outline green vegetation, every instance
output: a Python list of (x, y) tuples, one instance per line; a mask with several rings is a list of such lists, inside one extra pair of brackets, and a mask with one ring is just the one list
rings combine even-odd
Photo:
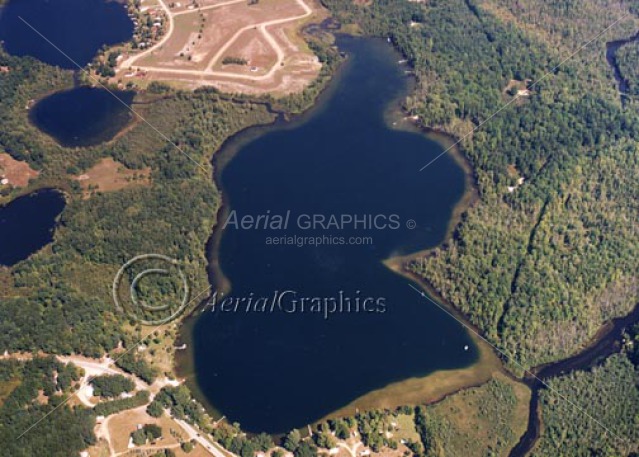
[(635, 366), (639, 366), (639, 322), (626, 331), (624, 337), (624, 344), (623, 349)]
[(160, 417), (164, 409), (169, 409), (173, 417), (186, 420), (201, 427), (206, 425), (204, 410), (202, 406), (192, 401), (192, 395), (188, 388), (183, 385), (176, 387), (169, 386), (164, 388), (155, 396), (153, 400), (147, 408), (147, 412), (153, 417)]
[[(4, 383), (16, 379), (20, 381), (4, 400), (0, 408), (0, 456), (25, 457), (39, 456), (66, 457), (77, 454), (81, 450), (95, 443), (95, 437), (93, 433), (94, 415), (90, 410), (82, 407), (70, 407), (64, 404), (80, 376), (78, 369), (71, 364), (65, 365), (52, 358), (38, 358), (26, 362), (8, 361), (0, 361), (0, 382)], [(37, 430), (28, 430), (37, 422)]]
[(150, 395), (148, 391), (144, 390), (145, 391), (139, 391), (132, 397), (103, 402), (100, 403), (93, 408), (95, 415), (100, 416), (107, 416), (118, 413), (122, 411), (142, 406), (149, 402)]
[[(112, 280), (121, 265), (135, 255), (157, 252), (182, 261), (181, 267), (189, 280), (194, 304), (208, 292), (205, 245), (215, 224), (220, 201), (219, 194), (212, 180), (211, 157), (228, 137), (249, 126), (272, 122), (275, 117), (270, 108), (286, 112), (298, 112), (310, 106), (340, 61), (338, 52), (320, 40), (314, 40), (312, 46), (320, 52), (324, 66), (320, 78), (302, 93), (282, 100), (234, 95), (222, 95), (210, 88), (189, 92), (179, 92), (160, 84), (150, 84), (147, 92), (138, 94), (134, 108), (148, 123), (140, 122), (113, 142), (86, 148), (64, 149), (29, 123), (26, 107), (48, 93), (73, 87), (73, 73), (48, 66), (30, 58), (12, 57), (0, 49), (0, 65), (9, 69), (0, 73), (0, 150), (42, 172), (26, 191), (44, 187), (55, 187), (64, 190), (68, 201), (52, 245), (3, 273), (0, 294), (0, 352), (43, 352), (55, 354), (80, 354), (91, 357), (101, 357), (108, 352), (122, 369), (150, 383), (168, 367), (156, 365), (159, 346), (171, 356), (172, 344), (161, 345), (156, 331), (152, 336), (154, 348), (144, 352), (134, 351), (147, 337), (148, 330), (118, 311), (113, 304), (110, 294)], [(81, 174), (103, 157), (111, 157), (132, 169), (151, 168), (151, 184), (114, 192), (95, 192), (86, 200), (77, 181), (70, 176)], [(161, 414), (163, 405), (198, 425), (205, 425), (202, 408), (194, 405), (188, 392), (167, 390), (149, 408), (155, 414)], [(52, 428), (40, 432), (40, 437), (54, 431), (60, 419), (69, 433), (91, 421), (92, 416), (61, 407), (43, 426)], [(20, 426), (37, 421), (50, 406), (26, 408), (14, 427), (1, 429), (0, 444), (9, 443)], [(107, 415), (144, 404), (148, 394), (143, 392), (131, 398), (102, 403), (93, 412), (98, 415)], [(9, 380), (0, 397), (9, 405), (20, 377)], [(49, 454), (23, 444), (25, 451), (16, 451), (12, 455), (57, 455), (55, 447)], [(106, 72), (118, 56), (114, 51), (102, 57)], [(83, 434), (78, 432), (67, 450), (80, 449)], [(164, 339), (175, 335), (175, 323), (163, 331)], [(13, 191), (3, 202), (18, 195)]]
[(528, 417), (528, 409), (530, 398), (528, 389), (522, 385), (505, 378), (500, 377), (492, 380), (480, 387), (466, 390), (455, 394), (434, 405), (416, 409), (416, 424), (428, 456), (449, 455), (467, 455), (491, 457), (508, 456), (511, 448), (515, 446), (526, 428)]
[(274, 442), (270, 435), (262, 434), (250, 437), (246, 436), (241, 430), (238, 424), (227, 424), (223, 423), (216, 427), (212, 434), (213, 439), (222, 445), (226, 449), (242, 457), (253, 457), (259, 451), (264, 452), (274, 447)]
[[(491, 341), (528, 367), (566, 357), (587, 342), (606, 319), (628, 313), (637, 301), (636, 277), (639, 241), (635, 223), (639, 215), (636, 205), (637, 187), (632, 184), (639, 171), (636, 139), (639, 132), (636, 109), (622, 109), (605, 56), (605, 39), (613, 38), (611, 34), (555, 69), (572, 52), (623, 14), (623, 8), (613, 8), (611, 1), (599, 0), (584, 6), (571, 1), (552, 2), (532, 1), (522, 5), (500, 0), (435, 0), (422, 4), (379, 0), (368, 6), (330, 0), (325, 2), (344, 23), (356, 22), (365, 34), (389, 37), (413, 65), (419, 82), (415, 93), (406, 100), (406, 108), (425, 124), (462, 138), (461, 149), (473, 165), (481, 201), (468, 211), (448, 244), (411, 267), (428, 281), (440, 294), (464, 312)], [(500, 111), (510, 97), (502, 92), (511, 79), (536, 81), (551, 72), (532, 88), (532, 93)], [(615, 34), (636, 32), (630, 18), (616, 26)], [(437, 162), (422, 171), (425, 179), (437, 170)], [(521, 178), (526, 178), (524, 184), (509, 192)], [(417, 18), (420, 26), (410, 27)]]
[(292, 429), (286, 436), (284, 440), (284, 448), (292, 452), (298, 447), (302, 440), (301, 432), (296, 429)]
[(122, 375), (104, 375), (93, 378), (90, 382), (94, 389), (93, 392), (95, 396), (99, 396), (112, 398), (120, 395), (123, 393), (132, 391), (135, 387), (134, 381)]
[(627, 91), (628, 95), (635, 97), (639, 97), (639, 65), (636, 64), (639, 60), (639, 45), (637, 42), (633, 42), (618, 48), (616, 55), (617, 64), (622, 75), (628, 85)]
[(152, 457), (174, 457), (176, 456), (175, 452), (171, 449), (166, 448), (168, 449), (163, 449), (152, 455)]
[(188, 453), (192, 451), (195, 447), (193, 441), (186, 441), (181, 444), (181, 449), (186, 453)]
[(135, 431), (131, 433), (131, 437), (134, 444), (138, 446), (144, 445), (148, 442), (152, 442), (161, 437), (162, 435), (162, 428), (154, 424), (146, 424)]
[[(586, 344), (606, 320), (628, 313), (639, 301), (637, 282), (639, 238), (636, 177), (639, 173), (637, 101), (631, 100), (622, 107), (612, 72), (605, 61), (605, 41), (630, 37), (637, 32), (637, 19), (630, 15), (588, 47), (580, 47), (637, 6), (636, 2), (617, 3), (611, 0), (574, 1), (440, 0), (418, 3), (378, 0), (368, 5), (326, 0), (327, 5), (344, 24), (354, 24), (366, 35), (389, 37), (413, 66), (418, 83), (415, 91), (405, 102), (405, 108), (424, 124), (460, 139), (460, 148), (473, 167), (480, 201), (466, 212), (448, 243), (410, 266), (461, 311), (495, 344), (516, 360), (508, 360), (515, 371), (566, 357)], [(626, 455), (637, 450), (637, 372), (624, 356), (615, 356), (598, 368), (554, 380), (551, 385), (569, 401), (550, 391), (543, 391), (542, 406), (546, 431), (535, 455)], [(506, 455), (521, 435), (525, 413), (508, 385), (494, 380), (481, 388), (462, 392), (426, 409), (418, 408), (415, 420), (424, 446), (409, 445), (414, 453), (475, 455), (478, 447), (488, 455)], [(635, 44), (623, 47), (618, 54), (620, 69), (635, 91), (637, 56)], [(514, 81), (530, 81), (530, 93), (515, 99), (504, 90)], [(569, 403), (574, 402), (623, 438), (621, 443)], [(633, 333), (627, 339), (628, 353), (636, 355)], [(423, 176), (436, 171), (437, 162), (422, 170)]]
[(157, 370), (150, 366), (145, 360), (138, 358), (130, 352), (124, 355), (119, 357), (115, 360), (115, 364), (120, 368), (128, 373), (133, 374), (149, 384), (153, 382), (157, 375)]
[[(0, 49), (0, 65), (9, 69), (0, 73), (0, 150), (19, 160), (23, 160), (42, 173), (25, 191), (52, 186), (64, 190), (68, 200), (52, 245), (3, 273), (0, 294), (0, 352), (43, 352), (55, 354), (79, 354), (97, 358), (109, 353), (119, 367), (151, 383), (167, 366), (156, 367), (156, 346), (172, 352), (172, 344), (161, 345), (156, 331), (152, 336), (154, 348), (144, 352), (134, 351), (147, 337), (148, 330), (115, 309), (110, 294), (112, 279), (122, 264), (137, 254), (157, 252), (182, 261), (181, 268), (188, 277), (194, 304), (208, 292), (205, 245), (215, 224), (220, 201), (212, 176), (211, 158), (225, 140), (242, 129), (275, 120), (270, 108), (286, 112), (298, 112), (310, 106), (340, 61), (338, 52), (319, 39), (311, 43), (325, 64), (319, 79), (302, 93), (278, 101), (271, 97), (223, 96), (211, 88), (182, 93), (156, 83), (137, 96), (134, 108), (148, 123), (142, 122), (114, 141), (93, 147), (64, 149), (29, 123), (27, 106), (49, 93), (73, 87), (73, 74), (30, 59), (10, 56)], [(38, 435), (27, 435), (15, 445), (15, 436), (56, 407), (58, 396), (53, 396), (45, 406), (34, 401), (38, 390), (29, 389), (29, 398), (17, 405), (14, 398), (25, 393), (19, 370), (6, 381), (6, 389), (0, 389), (1, 413), (12, 419), (0, 421), (0, 447), (13, 456), (49, 455), (66, 456), (87, 447), (94, 438), (91, 430), (95, 415), (108, 415), (148, 403), (148, 392), (138, 392), (134, 397), (101, 403), (90, 413), (82, 409), (59, 408), (38, 426)], [(79, 185), (70, 175), (82, 174), (103, 157), (111, 157), (133, 170), (151, 167), (151, 184), (116, 192), (94, 193), (86, 200)], [(148, 408), (153, 415), (161, 415), (164, 407), (202, 427), (208, 425), (202, 408), (194, 404), (188, 390), (166, 388)], [(127, 386), (96, 381), (99, 393), (114, 397)], [(117, 57), (117, 50), (97, 58), (106, 76)], [(245, 447), (244, 453), (266, 446), (266, 437), (258, 437)], [(66, 371), (59, 371), (58, 383), (66, 383)], [(148, 36), (138, 30), (137, 40), (147, 41)], [(162, 334), (175, 335), (174, 323)], [(11, 192), (3, 202), (18, 195)]]
[[(131, 330), (123, 330), (128, 319), (116, 310), (110, 297), (111, 282), (117, 270), (126, 260), (140, 253), (160, 252), (184, 262), (183, 268), (195, 293), (207, 290), (205, 245), (214, 224), (219, 201), (218, 194), (211, 180), (209, 158), (228, 136), (249, 125), (272, 120), (263, 104), (225, 102), (209, 90), (190, 94), (176, 94), (136, 108), (151, 124), (171, 138), (190, 158), (176, 149), (146, 124), (141, 124), (113, 143), (70, 151), (58, 146), (29, 123), (25, 109), (30, 97), (37, 97), (53, 89), (62, 89), (72, 82), (70, 73), (63, 73), (29, 59), (14, 58), (0, 53), (0, 64), (11, 67), (10, 73), (0, 73), (0, 116), (3, 126), (0, 136), (0, 148), (44, 171), (32, 187), (55, 186), (66, 190), (69, 200), (53, 245), (11, 269), (10, 295), (2, 298), (0, 313), (0, 351), (44, 351), (48, 353), (77, 353), (98, 358), (122, 344), (125, 349), (135, 345), (146, 335), (141, 327), (130, 326)], [(112, 156), (133, 169), (151, 166), (153, 182), (150, 186), (94, 195), (90, 200), (83, 199), (78, 184), (67, 175), (68, 168), (83, 172), (102, 157)], [(149, 381), (156, 376), (129, 357), (117, 362), (124, 368)]]
[(165, 31), (164, 23), (165, 18), (160, 7), (160, 14), (156, 13), (154, 17), (149, 10), (143, 12), (141, 9), (141, 0), (129, 0), (127, 8), (129, 14), (134, 16), (137, 23), (131, 42), (132, 49), (147, 48), (151, 46), (164, 35)]
[(104, 77), (111, 77), (115, 76), (115, 69), (117, 65), (117, 59), (120, 54), (117, 52), (110, 52), (106, 58), (96, 59), (96, 71), (99, 76)]
[(541, 405), (544, 428), (541, 438), (532, 455), (536, 457), (564, 455), (614, 457), (639, 452), (639, 373), (634, 365), (624, 354), (611, 356), (602, 366), (596, 367), (589, 371), (580, 371), (548, 381), (549, 388), (541, 392)]
[(248, 61), (246, 59), (239, 57), (227, 56), (223, 58), (222, 63), (224, 65), (228, 65), (232, 64), (239, 65), (247, 65)]

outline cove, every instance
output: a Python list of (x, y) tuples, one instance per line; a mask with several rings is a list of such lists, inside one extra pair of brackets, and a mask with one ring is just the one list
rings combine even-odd
[[(83, 66), (90, 62), (102, 45), (111, 45), (130, 40), (133, 32), (133, 25), (122, 2), (108, 0), (10, 0), (0, 10), (0, 39), (8, 53), (17, 56), (31, 56), (48, 64), (68, 69), (77, 69), (77, 65)], [(56, 49), (52, 43), (61, 50)]]
[(61, 145), (67, 147), (82, 147), (95, 145), (113, 139), (133, 118), (130, 107), (135, 95), (134, 91), (108, 91), (104, 89), (88, 87), (85, 86), (55, 93), (37, 102), (31, 109), (29, 115), (30, 121), (41, 130), (51, 136)]
[(53, 240), (53, 229), (56, 223), (56, 218), (62, 211), (65, 205), (64, 196), (59, 192), (51, 189), (47, 189), (20, 197), (5, 206), (0, 206), (0, 265), (11, 266), (27, 258)]
[[(443, 241), (453, 210), (466, 191), (464, 170), (447, 154), (421, 173), (418, 169), (443, 152), (442, 146), (419, 132), (394, 130), (386, 123), (387, 114), (408, 91), (408, 82), (398, 54), (384, 41), (341, 37), (337, 45), (350, 56), (316, 108), (292, 123), (279, 123), (262, 131), (248, 131), (231, 140), (217, 157), (218, 181), (223, 189), (224, 207), (211, 243), (212, 276), (218, 294), (215, 310), (210, 301), (183, 328), (182, 338), (189, 347), (178, 355), (178, 371), (204, 401), (231, 422), (238, 421), (246, 431), (279, 433), (317, 421), (367, 393), (399, 381), (427, 375), (436, 371), (468, 367), (478, 359), (478, 350), (461, 324), (419, 296), (409, 285), (409, 280), (382, 264), (389, 258), (430, 248)], [(325, 221), (334, 216), (383, 216), (378, 222), (397, 216), (399, 226), (369, 224), (301, 227), (296, 221), (317, 215)], [(324, 303), (363, 300), (383, 298), (383, 309), (335, 312), (329, 315), (310, 310), (314, 298)], [(287, 228), (222, 226), (234, 210), (236, 217), (291, 214)], [(257, 306), (247, 310), (247, 302), (286, 293), (283, 308)], [(274, 244), (274, 238), (298, 240), (314, 236), (322, 243)], [(222, 293), (241, 305), (233, 309), (221, 307)], [(310, 299), (303, 308), (299, 300)]]

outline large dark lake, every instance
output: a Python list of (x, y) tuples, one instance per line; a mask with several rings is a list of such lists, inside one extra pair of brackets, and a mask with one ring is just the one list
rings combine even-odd
[(11, 266), (18, 262), (27, 258), (53, 240), (53, 230), (56, 223), (56, 219), (65, 206), (64, 196), (59, 192), (54, 190), (43, 190), (16, 199), (5, 206), (0, 206), (0, 265)]
[[(213, 274), (218, 290), (215, 310), (210, 306), (185, 328), (190, 346), (182, 356), (181, 374), (194, 374), (191, 382), (207, 402), (230, 421), (238, 421), (249, 431), (281, 432), (316, 421), (366, 393), (408, 378), (425, 376), (431, 372), (468, 366), (478, 359), (477, 349), (462, 326), (409, 288), (409, 280), (391, 271), (382, 262), (387, 258), (432, 247), (443, 240), (454, 207), (465, 192), (465, 172), (447, 154), (420, 174), (419, 169), (443, 151), (441, 145), (416, 132), (392, 130), (385, 121), (385, 114), (407, 90), (407, 80), (397, 54), (384, 41), (343, 38), (338, 45), (349, 54), (349, 60), (317, 108), (294, 123), (275, 126), (258, 135), (252, 130), (232, 140), (221, 154), (234, 156), (225, 164), (220, 176), (227, 207), (220, 226), (232, 215), (214, 254), (232, 288), (222, 297), (225, 282), (220, 274)], [(278, 224), (272, 216), (289, 214), (288, 227), (264, 226), (266, 220)], [(245, 230), (240, 225), (243, 217), (264, 215), (257, 228), (245, 219)], [(323, 237), (322, 245), (309, 245), (306, 237)], [(236, 308), (221, 299), (229, 297), (242, 303)], [(324, 223), (308, 228), (314, 219)], [(349, 215), (361, 223), (348, 223)], [(324, 309), (334, 310), (326, 319)], [(371, 236), (372, 244), (361, 238)]]
[(122, 2), (107, 0), (9, 0), (7, 4), (0, 9), (0, 38), (4, 43), (4, 48), (11, 54), (19, 56), (32, 56), (46, 63), (69, 69), (77, 69), (76, 63), (82, 67), (90, 62), (102, 46), (115, 44), (129, 40), (133, 32), (133, 25)]

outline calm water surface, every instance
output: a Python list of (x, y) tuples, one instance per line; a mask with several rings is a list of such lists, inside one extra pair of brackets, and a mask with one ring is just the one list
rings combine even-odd
[(62, 194), (54, 190), (43, 190), (19, 198), (13, 201), (6, 206), (0, 206), (0, 265), (11, 266), (31, 255), (53, 240), (53, 230), (55, 226), (57, 217), (66, 205)]
[(66, 147), (87, 146), (95, 145), (113, 139), (132, 119), (133, 115), (129, 108), (134, 98), (135, 93), (131, 91), (109, 91), (99, 88), (80, 87), (66, 91), (58, 92), (37, 102), (30, 110), (30, 121), (41, 130), (53, 137), (57, 142)]
[[(310, 115), (294, 124), (274, 128), (245, 145), (249, 132), (234, 141), (242, 146), (220, 175), (227, 204), (237, 217), (291, 214), (287, 229), (241, 229), (230, 225), (222, 233), (219, 254), (220, 267), (232, 286), (227, 296), (243, 302), (237, 310), (221, 309), (218, 295), (217, 310), (204, 312), (184, 331), (191, 331), (189, 350), (182, 357), (182, 372), (192, 363), (196, 388), (217, 411), (251, 431), (281, 432), (313, 422), (369, 392), (394, 382), (440, 370), (466, 367), (478, 359), (476, 349), (463, 327), (436, 307), (421, 299), (408, 285), (408, 281), (385, 267), (381, 261), (395, 255), (428, 248), (442, 241), (454, 206), (464, 194), (464, 171), (447, 155), (420, 174), (419, 168), (443, 151), (441, 146), (420, 134), (389, 129), (384, 120), (385, 109), (407, 90), (404, 69), (396, 63), (400, 58), (384, 41), (343, 39), (338, 43), (351, 57), (325, 101)], [(307, 215), (335, 216), (396, 215), (401, 224), (394, 228), (332, 227), (306, 229)], [(356, 298), (383, 298), (384, 307), (370, 305), (364, 310), (323, 315), (299, 304), (302, 297), (329, 303), (350, 298), (352, 306)], [(269, 243), (267, 237), (281, 238), (286, 236), (371, 237), (373, 243), (293, 246)], [(283, 308), (259, 305), (246, 312), (247, 300), (284, 293)]]
[(77, 69), (77, 65), (83, 66), (90, 62), (102, 45), (112, 45), (129, 40), (133, 32), (133, 25), (122, 2), (107, 0), (10, 0), (0, 11), (0, 40), (4, 41), (4, 47), (10, 54), (20, 56), (32, 56), (46, 63), (69, 69)]

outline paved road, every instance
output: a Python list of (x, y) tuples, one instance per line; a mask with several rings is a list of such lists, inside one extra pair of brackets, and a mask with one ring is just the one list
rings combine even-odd
[(177, 423), (183, 428), (190, 438), (196, 441), (200, 444), (211, 454), (215, 457), (229, 457), (229, 454), (223, 452), (215, 445), (210, 441), (204, 437), (192, 426), (186, 422), (176, 418), (172, 419)]
[[(236, 79), (241, 79), (257, 81), (266, 80), (272, 77), (275, 72), (279, 70), (285, 57), (285, 53), (277, 42), (267, 30), (268, 27), (302, 19), (311, 15), (313, 11), (303, 0), (295, 0), (304, 9), (304, 13), (296, 16), (268, 21), (256, 24), (251, 24), (240, 29), (224, 44), (209, 62), (205, 70), (196, 70), (150, 66), (142, 66), (136, 65), (136, 69), (160, 73), (168, 73), (178, 75), (203, 76), (217, 76)], [(277, 61), (265, 75), (254, 76), (238, 73), (213, 71), (212, 69), (229, 47), (245, 32), (257, 27), (268, 43), (275, 51), (277, 55)], [(174, 16), (198, 12), (198, 10), (191, 10), (172, 13), (162, 0), (158, 0), (169, 17), (169, 30), (162, 40), (147, 50), (128, 58), (120, 64), (120, 68), (130, 68), (141, 58), (158, 49), (169, 39), (175, 28), (174, 23)], [(227, 5), (238, 3), (243, 3), (247, 0), (233, 0), (226, 2), (201, 8), (201, 10), (217, 8)]]

